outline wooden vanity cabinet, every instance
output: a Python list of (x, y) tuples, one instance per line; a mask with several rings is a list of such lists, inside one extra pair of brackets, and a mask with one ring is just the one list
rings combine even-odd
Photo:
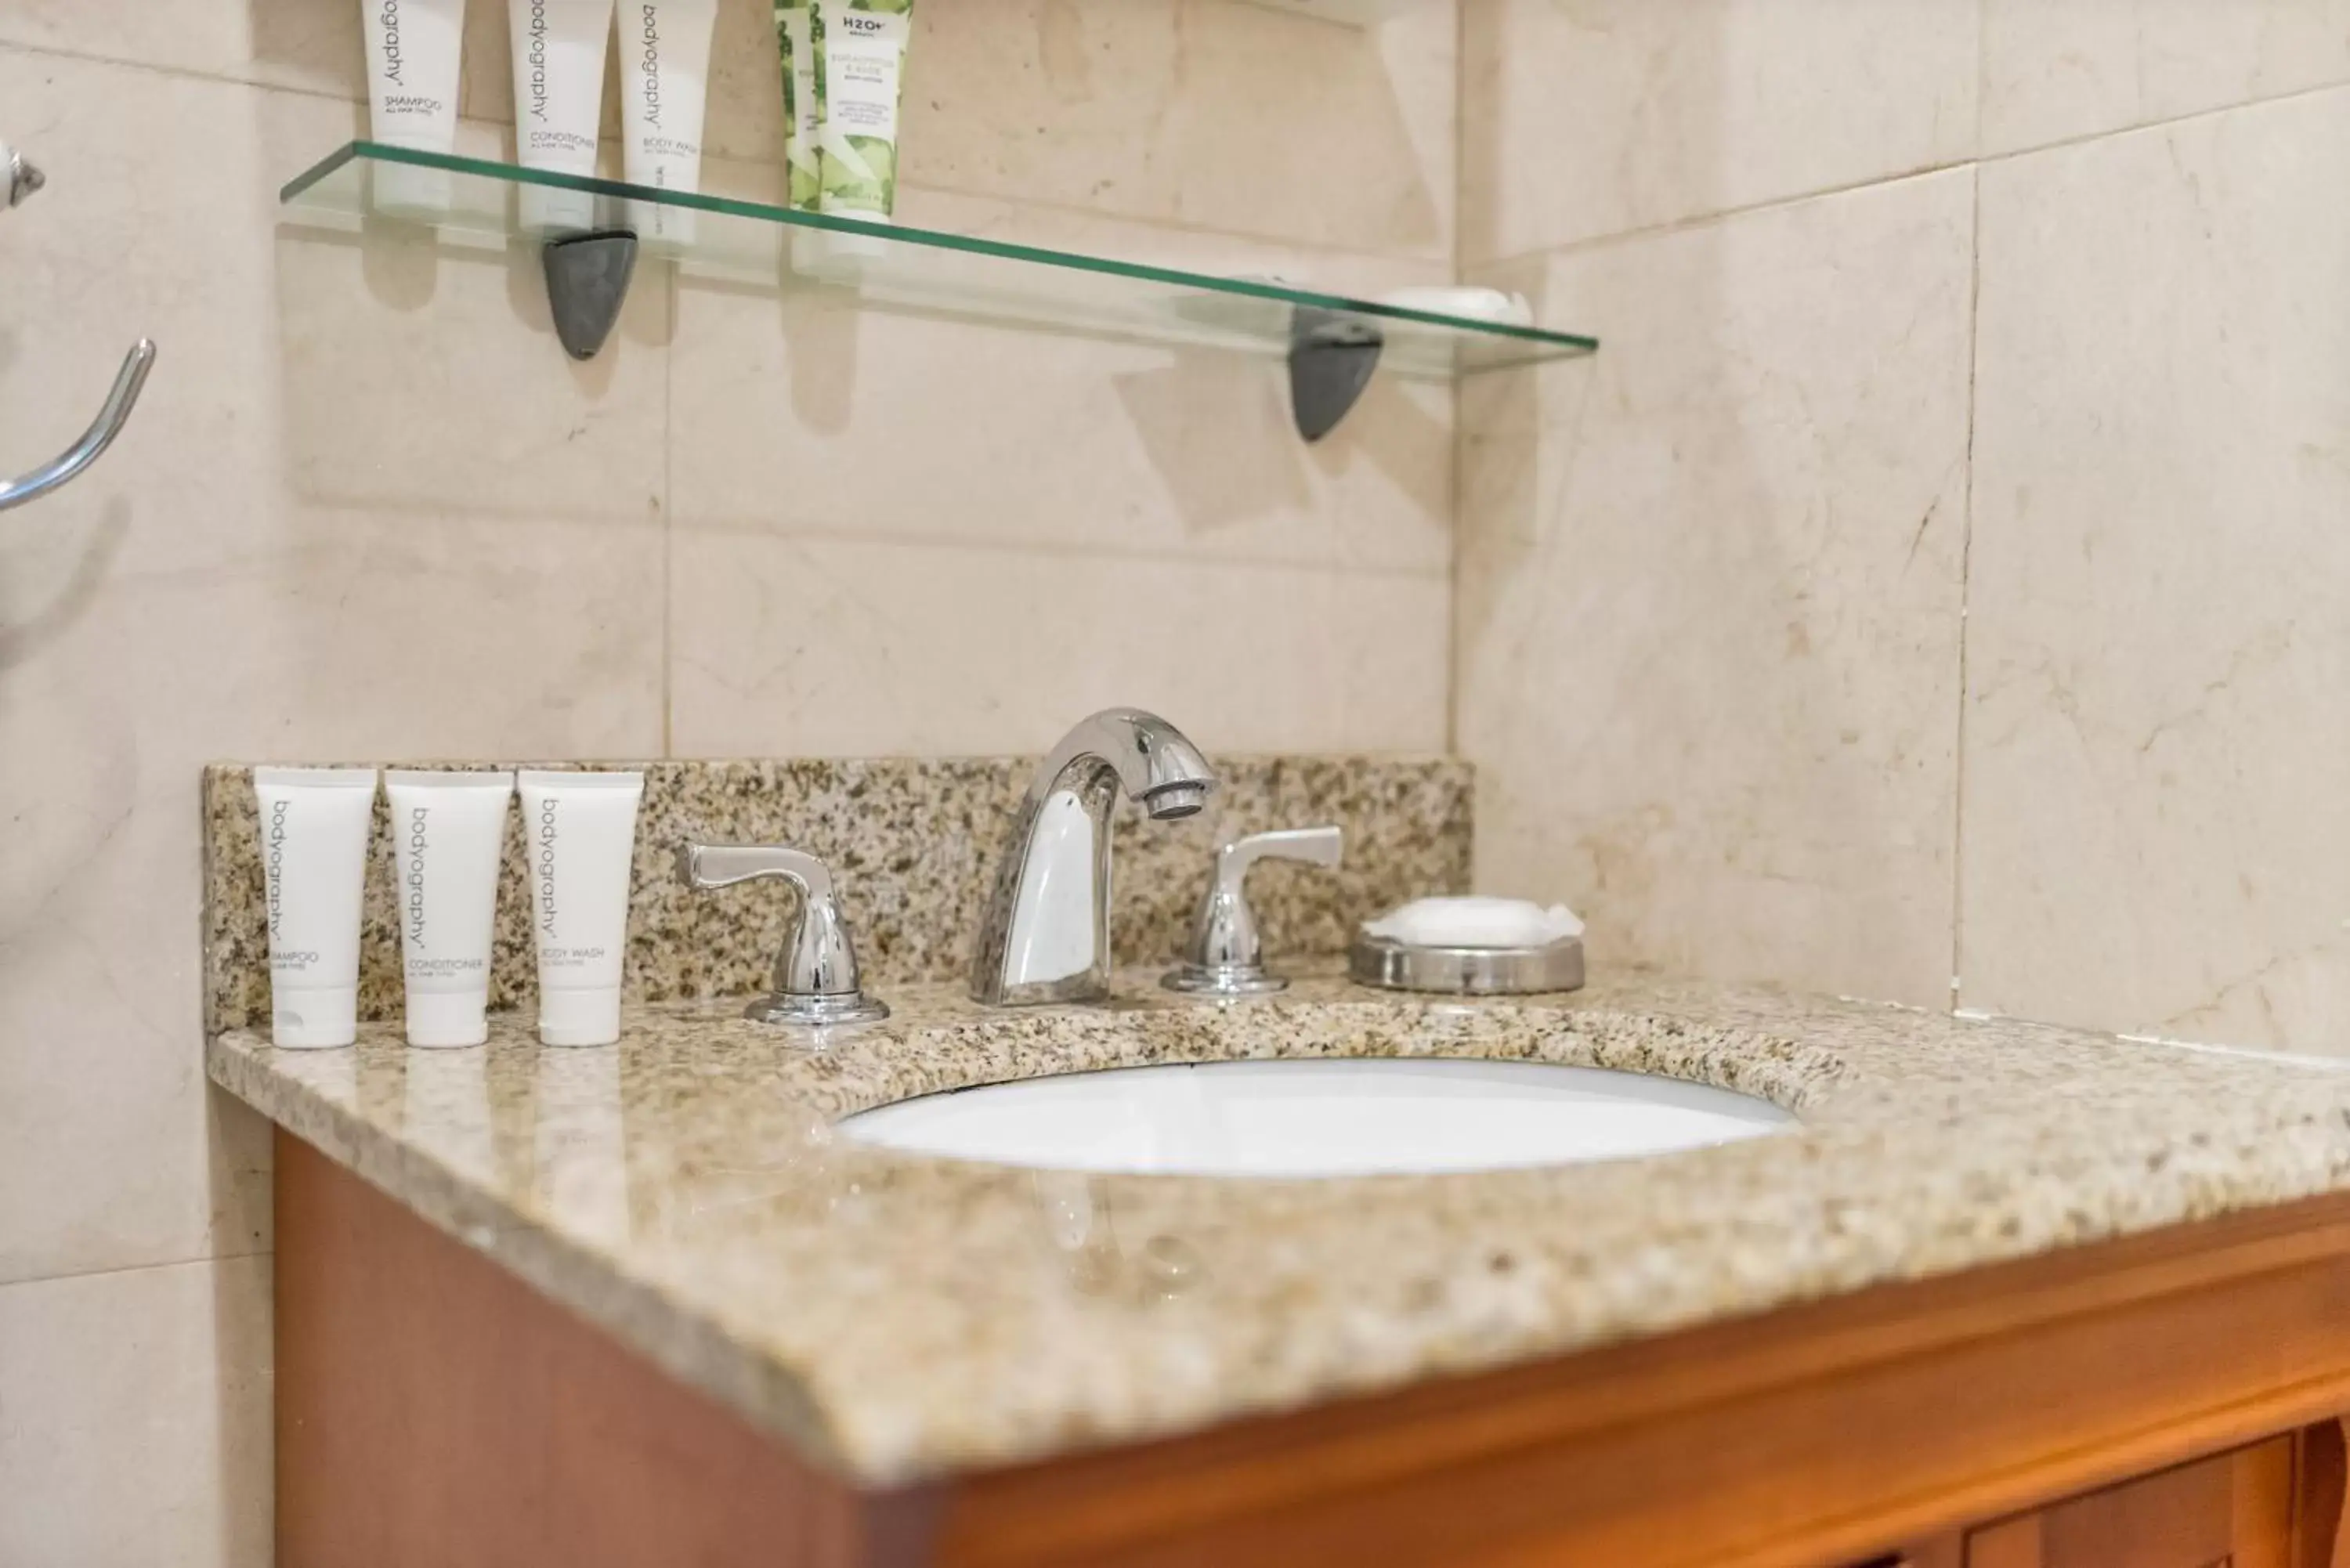
[(277, 1562), (282, 1568), (2350, 1568), (2343, 1541), (2344, 1413), (2350, 1410), (2350, 1197), (2312, 1199), (1584, 1353), (1137, 1443), (892, 1489), (862, 1487), (758, 1428), (283, 1133), (276, 1164)]
[(2282, 1437), (1996, 1522), (1970, 1533), (1966, 1546), (1966, 1568), (2293, 1568), (2296, 1438)]
[(2332, 1568), (2350, 1563), (2350, 1553), (2336, 1538), (2339, 1527), (2341, 1429), (2328, 1424), (2274, 1438), (1937, 1538), (1861, 1568)]

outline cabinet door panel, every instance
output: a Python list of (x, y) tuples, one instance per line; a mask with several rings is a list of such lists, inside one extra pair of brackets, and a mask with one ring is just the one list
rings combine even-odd
[(2069, 1501), (1975, 1531), (1968, 1541), (1967, 1568), (2292, 1568), (2294, 1446), (2291, 1437), (2281, 1438)]

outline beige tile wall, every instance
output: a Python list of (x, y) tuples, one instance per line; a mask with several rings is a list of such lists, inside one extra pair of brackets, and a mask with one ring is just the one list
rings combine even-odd
[(1480, 765), (1478, 880), (1485, 889), (1587, 904), (1596, 955), (1810, 987), (1877, 987), (1908, 999), (1940, 996), (1948, 978), (1960, 566), (1964, 535), (1972, 196), (1967, 174), (1938, 174), (1480, 271), (1538, 296), (1545, 312), (1604, 323), (1599, 359), (1473, 390), (1466, 401), (1457, 744)]
[[(207, 1096), (198, 1057), (196, 768), (205, 759), (380, 754), (1004, 752), (1042, 747), (1084, 710), (1114, 700), (1160, 705), (1211, 748), (1441, 750), (1446, 738), (1453, 441), (1451, 398), (1383, 384), (1344, 431), (1311, 451), (1288, 432), (1278, 366), (876, 316), (649, 276), (603, 358), (577, 368), (554, 345), (534, 261), (279, 228), (276, 186), (360, 125), (358, 10), (346, 0), (18, 0), (0, 6), (0, 135), (32, 150), (51, 188), (0, 225), (0, 469), (29, 465), (79, 431), (132, 337), (155, 335), (162, 360), (130, 432), (78, 487), (0, 527), (0, 1565), (255, 1564), (267, 1560), (267, 1139), (251, 1118)], [(1453, 254), (1455, 22), (1449, 1), (1369, 35), (1218, 0), (950, 0), (921, 11), (908, 149), (908, 214), (1005, 235), (1371, 287), (1447, 279)], [(723, 0), (712, 182), (750, 190), (771, 179), (777, 111), (765, 0)], [(465, 99), (468, 145), (495, 149), (509, 102), (502, 5), (473, 0)]]
[[(0, 131), (42, 157), (53, 188), (0, 225), (0, 466), (18, 467), (74, 433), (131, 335), (160, 337), (166, 358), (130, 435), (84, 484), (0, 532), (0, 1563), (251, 1563), (266, 1559), (266, 1139), (205, 1094), (195, 1056), (195, 765), (215, 755), (994, 751), (1041, 746), (1076, 711), (1109, 699), (1160, 704), (1214, 747), (1435, 749), (1451, 734), (1480, 768), (1482, 880), (1586, 904), (1606, 959), (2293, 1049), (2336, 1049), (2350, 952), (2328, 875), (2350, 850), (2343, 605), (2350, 0), (1445, 0), (1368, 35), (1215, 0), (954, 0), (921, 13), (906, 212), (973, 232), (1372, 288), (1461, 275), (1527, 290), (1548, 319), (1607, 339), (1594, 363), (1477, 380), (1452, 400), (1386, 383), (1326, 446), (1295, 443), (1271, 366), (871, 315), (656, 276), (594, 365), (560, 358), (529, 262), (278, 229), (276, 185), (359, 123), (357, 13), (343, 0), (19, 0), (0, 9)], [(772, 183), (776, 117), (763, 0), (723, 0), (712, 182), (753, 192)], [(465, 99), (470, 145), (495, 148), (509, 103), (499, 7), (473, 0)]]
[(2340, 719), (2350, 681), (2350, 6), (2340, 0), (1916, 0), (1894, 7), (1830, 0), (1470, 0), (1464, 14), (1461, 238), (1464, 273), (1534, 293), (1545, 318), (1603, 337), (1598, 360), (1482, 385), (1463, 395), (1455, 735), (1480, 771), (1480, 880), (1588, 905), (1599, 954), (1704, 972), (2247, 1045), (2350, 1054), (2350, 741)]
[(1994, 164), (1981, 181), (1982, 265), (1960, 956), (1970, 1005), (2195, 1039), (2346, 1053), (2350, 1046), (2350, 214), (2333, 195), (2350, 180), (2350, 90), (2334, 88)]

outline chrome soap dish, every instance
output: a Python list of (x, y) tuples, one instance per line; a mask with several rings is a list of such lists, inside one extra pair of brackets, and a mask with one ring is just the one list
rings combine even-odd
[(1349, 950), (1349, 974), (1357, 982), (1379, 989), (1474, 996), (1535, 994), (1577, 990), (1586, 983), (1586, 967), (1581, 922), (1562, 907), (1546, 910), (1531, 903), (1492, 898), (1435, 898), (1419, 900), (1359, 929)]

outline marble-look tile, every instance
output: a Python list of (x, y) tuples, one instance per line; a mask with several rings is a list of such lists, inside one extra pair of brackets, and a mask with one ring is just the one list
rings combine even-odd
[(522, 248), (485, 254), (393, 230), (366, 238), (293, 225), (280, 231), (275, 251), (276, 321), (258, 324), (274, 337), (276, 482), (302, 506), (400, 513), (419, 519), (423, 532), (453, 518), (494, 527), (501, 520), (558, 519), (582, 529), (585, 556), (622, 538), (656, 548), (663, 508), (665, 379), (671, 304), (664, 274), (649, 268), (604, 351), (585, 365), (570, 360), (556, 337), (538, 255)]
[[(834, 874), (868, 981), (878, 990), (911, 981), (963, 979), (1012, 816), (1034, 771), (1033, 759), (634, 763), (647, 776), (636, 829), (626, 985), (632, 999), (744, 998), (765, 991), (795, 895), (773, 883), (699, 895), (679, 885), (674, 852), (685, 841), (786, 844), (822, 857)], [(1214, 846), (1249, 832), (1335, 822), (1347, 831), (1347, 860), (1334, 872), (1273, 864), (1252, 878), (1252, 898), (1271, 954), (1340, 953), (1359, 921), (1419, 895), (1467, 890), (1470, 770), (1446, 758), (1217, 757), (1218, 787), (1206, 810), (1180, 824), (1150, 823), (1134, 809), (1115, 814), (1114, 950), (1125, 962), (1168, 962), (1180, 950), (1207, 881)], [(269, 1016), (265, 917), (250, 769), (207, 769), (205, 960), (210, 1027), (256, 1026)], [(362, 1017), (398, 1018), (400, 994), (394, 865), (384, 808), (380, 799), (359, 966)], [(492, 1006), (527, 1012), (536, 1004), (535, 951), (519, 821), (510, 813), (491, 975)]]
[[(1216, 0), (956, 0), (918, 7), (908, 72), (901, 174), (911, 184), (1354, 251), (1446, 262), (1451, 259), (1456, 22), (1453, 0), (1430, 0), (1404, 19), (1376, 30), (1351, 29)], [(780, 85), (769, 10), (763, 0), (725, 0), (720, 17), (707, 150), (728, 157), (780, 158)]]
[[(774, 0), (721, 0), (714, 26), (703, 140), (706, 170), (710, 159), (743, 159), (775, 164), (784, 158), (786, 127), (784, 110), (781, 63), (774, 16)], [(922, 103), (939, 66), (931, 44), (941, 7), (915, 6), (915, 41), (906, 78), (912, 107)], [(910, 140), (900, 148), (900, 181), (913, 174), (915, 161), (928, 155), (922, 146)], [(1003, 0), (976, 0), (975, 8), (1000, 15), (1007, 8)]]
[(2002, 154), (2350, 80), (2350, 0), (2107, 0), (2088, 4), (2050, 5), (2043, 0), (1983, 0), (1982, 140), (1985, 155)]
[(123, 440), (70, 491), (9, 517), (0, 564), (0, 811), (15, 826), (0, 884), (0, 1280), (163, 1262), (266, 1245), (266, 1148), (246, 1117), (211, 1121), (185, 1044), (201, 1027), (196, 953), (187, 933), (200, 906), (197, 769), (220, 755), (658, 751), (661, 729), (661, 573), (666, 296), (645, 290), (614, 356), (575, 369), (547, 336), (544, 300), (507, 262), (396, 240), (279, 229), (275, 190), (286, 174), (351, 129), (350, 103), (135, 68), (0, 50), (0, 100), (50, 149), (51, 188), (0, 233), (0, 268), (25, 306), (0, 330), (0, 362), (42, 371), (0, 374), (0, 427), (26, 446), (69, 441), (97, 404), (128, 341), (151, 333), (161, 358)]
[(271, 1268), (265, 1256), (0, 1285), (0, 1563), (86, 1568), (249, 1568), (268, 1562), (271, 1546)]
[[(109, 60), (358, 99), (365, 91), (360, 0), (12, 0), (0, 10), (0, 44), (60, 50)], [(13, 136), (32, 137), (35, 123), (24, 120), (10, 130)]]
[[(1451, 259), (1454, 79), (1454, 0), (1431, 0), (1400, 23), (1367, 32), (1254, 11), (1222, 0), (1124, 0), (1104, 6), (1058, 0), (955, 0), (916, 7), (900, 169), (905, 187), (1060, 205), (1078, 211), (1447, 264)], [(714, 26), (704, 147), (710, 158), (780, 161), (785, 125), (771, 0), (721, 0)], [(510, 126), (513, 109), (504, 7), (476, 5), (468, 20), (465, 112), (486, 121)], [(608, 98), (608, 136), (619, 123)]]
[(1041, 753), (1087, 712), (1118, 704), (1160, 711), (1212, 750), (1438, 751), (1445, 742), (1450, 588), (1445, 576), (1185, 561), (1157, 556), (884, 543), (705, 526), (681, 519), (673, 527), (672, 747), (682, 754), (951, 754), (1006, 745)]
[[(1100, 6), (1059, 0), (955, 0), (916, 7), (899, 167), (906, 194), (920, 189), (1061, 206), (1075, 211), (1443, 264), (1451, 261), (1454, 145), (1453, 0), (1436, 0), (1387, 28), (1353, 30), (1212, 0), (1124, 0)], [(715, 26), (704, 146), (709, 158), (776, 163), (782, 157), (784, 127), (771, 0), (721, 0)], [(513, 107), (505, 35), (482, 25), (477, 5), (468, 51), (466, 113), (510, 125)]]
[[(1381, 379), (1342, 430), (1314, 449), (1295, 438), (1278, 362), (852, 308), (827, 290), (774, 296), (681, 279), (671, 438), (672, 747), (681, 754), (934, 754), (1048, 746), (1076, 716), (1118, 701), (1159, 706), (1211, 744), (1232, 750), (1434, 750), (1442, 747), (1452, 449), (1450, 391)], [(913, 202), (921, 220), (1028, 244), (1099, 245), (1181, 265), (1260, 271), (1279, 253), (1254, 245), (933, 192)], [(1341, 257), (1334, 285), (1366, 289), (1430, 277), (1422, 265)], [(1149, 597), (1169, 630), (1137, 636), (1130, 607)], [(759, 171), (720, 165), (719, 178), (753, 183)]]
[[(1456, 16), (1454, 0), (1430, 0), (1394, 25), (1369, 30), (1346, 28), (1215, 0), (1123, 0), (1103, 6), (1056, 0), (957, 0), (917, 8), (901, 169), (908, 183), (1446, 264), (1452, 254)], [(356, 100), (366, 97), (360, 5), (350, 0), (17, 0), (0, 11), (0, 46), (12, 44)], [(770, 0), (719, 0), (705, 144), (711, 154), (773, 161), (782, 156), (781, 87)], [(466, 12), (460, 105), (510, 153), (513, 99), (508, 19), (501, 0), (473, 0)], [(606, 137), (619, 134), (617, 56), (607, 58)]]
[(1462, 46), (1461, 259), (1475, 264), (1908, 173), (1968, 159), (1976, 151), (1980, 0), (1907, 0), (1895, 5), (1827, 0), (1466, 0)]
[[(917, 8), (902, 167), (908, 182), (1441, 263), (1452, 254), (1456, 17), (1453, 0), (1435, 0), (1382, 29), (1355, 30), (1213, 0), (1124, 0), (1107, 6), (1063, 0), (958, 0)], [(17, 0), (0, 12), (0, 42), (358, 100), (366, 94), (359, 5), (351, 0)], [(772, 160), (781, 157), (780, 80), (769, 0), (720, 0), (705, 146), (715, 154)], [(505, 138), (514, 110), (505, 5), (476, 0), (467, 8), (461, 107)], [(617, 96), (607, 90), (607, 134), (618, 131)]]
[(2340, 868), (2350, 855), (2350, 737), (2339, 720), (2350, 679), (2349, 389), (2340, 369), (2350, 353), (2350, 220), (2334, 196), (2350, 180), (2350, 88), (2024, 157), (1985, 168), (1981, 192), (1981, 323), (1968, 653), (1960, 972), (1968, 1005), (2215, 1042), (2330, 1053), (2349, 1051), (2350, 960)]
[(1456, 657), (1457, 749), (1477, 765), (1480, 890), (1566, 899), (1587, 915), (1594, 958), (1938, 1005), (1948, 1002), (1961, 539), (1966, 499), (1972, 175), (1960, 171), (1843, 194), (1498, 270), (1492, 279), (1537, 292), (1544, 317), (1589, 325), (1608, 346), (1596, 360), (1474, 383), (1464, 397), (1463, 509)]
[[(0, 47), (13, 45), (365, 103), (368, 94), (364, 35), (364, 0), (16, 0), (0, 13)], [(509, 9), (503, 0), (473, 0), (464, 10), (458, 101), (461, 113), (484, 123), (499, 157), (512, 157), (513, 99)], [(617, 63), (608, 60), (605, 119), (607, 136), (618, 137)], [(723, 0), (727, 10), (764, 11), (763, 0)], [(323, 141), (307, 151), (316, 157), (334, 143)]]
[[(873, 545), (1055, 547), (1187, 560), (1235, 559), (1442, 573), (1449, 569), (1453, 474), (1452, 398), (1449, 388), (1380, 377), (1338, 431), (1312, 447), (1296, 435), (1281, 358), (1119, 338), (1114, 327), (1082, 334), (956, 320), (936, 309), (868, 307), (847, 291), (815, 287), (785, 296), (685, 277), (678, 289), (670, 465), (672, 514), (694, 530), (807, 535)], [(920, 219), (1013, 243), (1061, 244), (1213, 272), (1298, 274), (1299, 253), (963, 198), (929, 196), (909, 203)], [(1080, 273), (1057, 281), (1030, 266), (972, 262), (962, 269), (975, 282), (1113, 308), (1132, 294)], [(1441, 278), (1425, 264), (1357, 263), (1323, 282), (1370, 291)]]
[[(202, 1024), (191, 917), (200, 907), (192, 794), (109, 775), (107, 749), (67, 752), (53, 728), (21, 725), (12, 705), (0, 701), (11, 733), (31, 735), (56, 763), (35, 789), (24, 765), (7, 765), (4, 798), (16, 843), (28, 850), (0, 875), (0, 1282), (140, 1261), (247, 1255), (267, 1250), (271, 1234), (267, 1131), (236, 1106), (210, 1097), (185, 1046)], [(58, 796), (87, 785), (95, 797), (68, 803)]]

